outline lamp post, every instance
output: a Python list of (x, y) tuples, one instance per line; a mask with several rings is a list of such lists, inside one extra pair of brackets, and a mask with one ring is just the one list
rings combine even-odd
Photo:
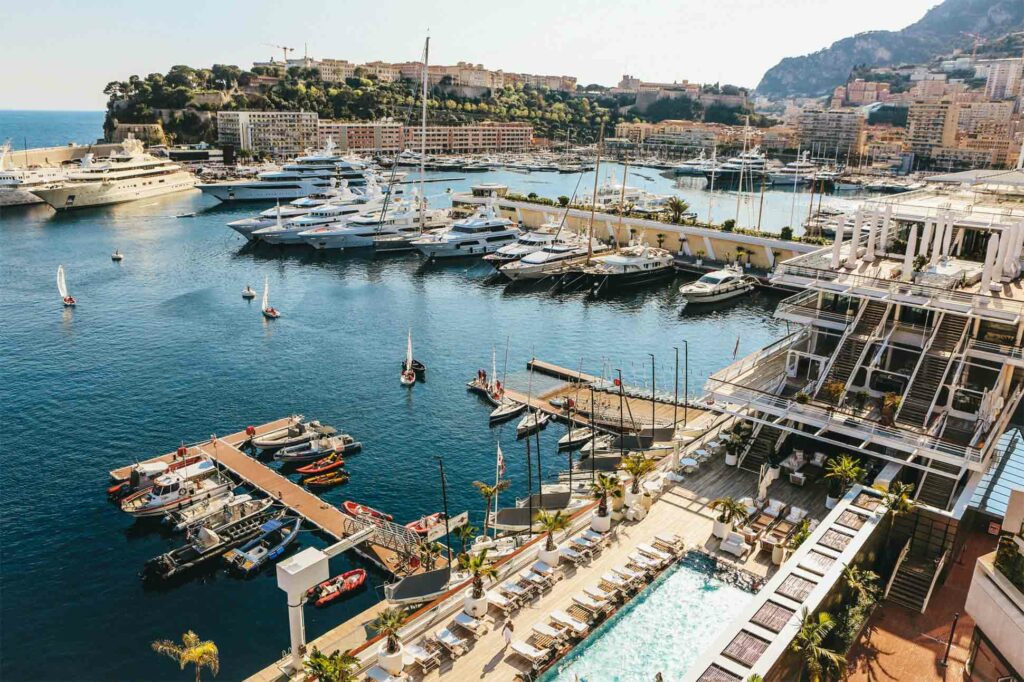
[(451, 571), (452, 556), (450, 542), (450, 536), (449, 519), (446, 486), (446, 479), (443, 464), (443, 459), (439, 456), (434, 456), (439, 465), (443, 504), (443, 510), (445, 522), (446, 536), (447, 558), (448, 572), (450, 577)]
[(688, 422), (688, 341), (684, 339), (682, 342), (684, 345), (684, 420), (684, 427)]
[(620, 452), (620, 457), (624, 457), (624, 398), (622, 378), (622, 370), (617, 368), (616, 371), (618, 374), (620, 405), (620, 430), (619, 434)]

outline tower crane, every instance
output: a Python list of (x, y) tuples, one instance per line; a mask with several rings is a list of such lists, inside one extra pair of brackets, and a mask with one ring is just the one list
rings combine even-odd
[(276, 48), (281, 49), (283, 53), (284, 61), (285, 65), (287, 65), (288, 59), (288, 55), (290, 52), (294, 52), (294, 48), (279, 45), (275, 44), (264, 44), (264, 45)]

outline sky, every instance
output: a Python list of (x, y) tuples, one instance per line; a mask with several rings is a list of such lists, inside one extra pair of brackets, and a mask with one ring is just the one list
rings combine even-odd
[(406, 61), (418, 59), (428, 30), (431, 37), (431, 63), (471, 62), (506, 71), (577, 76), (581, 84), (615, 85), (625, 72), (648, 81), (728, 82), (752, 88), (780, 58), (815, 52), (846, 36), (869, 30), (902, 28), (918, 19), (939, 0), (637, 0), (517, 0), (510, 2), (391, 0), (306, 0), (294, 3), (280, 0), (143, 2), (119, 0), (35, 0), (20, 2), (0, 2), (4, 53), (18, 58), (0, 70), (0, 109), (98, 110), (105, 107), (104, 87), (108, 81), (167, 70), (172, 65), (208, 66), (218, 62), (248, 67), (253, 61), (282, 56), (275, 44), (295, 48), (298, 57), (307, 45), (310, 56), (364, 61)]

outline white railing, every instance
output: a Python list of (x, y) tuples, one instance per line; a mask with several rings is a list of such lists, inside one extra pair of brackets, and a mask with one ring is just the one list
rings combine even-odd
[(714, 380), (729, 381), (745, 373), (755, 367), (786, 352), (798, 342), (806, 338), (809, 334), (808, 330), (802, 329), (788, 335), (753, 353), (737, 360), (710, 376)]
[(788, 314), (799, 317), (824, 320), (846, 325), (853, 319), (853, 314), (844, 314), (818, 309), (817, 304), (818, 291), (809, 290), (783, 300), (778, 304), (775, 315)]
[(1019, 360), (1024, 359), (1024, 350), (1019, 346), (993, 343), (975, 339), (971, 339), (968, 344), (968, 350), (976, 350), (1011, 359)]
[(935, 587), (935, 585), (950, 555), (950, 551), (948, 548), (938, 561), (935, 572), (930, 583), (928, 591), (922, 604), (920, 612), (924, 614)]
[(887, 583), (883, 594), (883, 598), (887, 598), (900, 568), (908, 553), (911, 545), (911, 539), (908, 539), (901, 551), (895, 564), (891, 575)]

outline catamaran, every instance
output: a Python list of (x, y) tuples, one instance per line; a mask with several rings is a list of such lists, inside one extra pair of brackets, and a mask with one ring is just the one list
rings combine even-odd
[(273, 307), (269, 305), (269, 286), (268, 277), (265, 277), (265, 284), (263, 294), (261, 311), (264, 317), (268, 319), (277, 319), (281, 314)]
[(65, 307), (71, 307), (75, 306), (77, 302), (75, 298), (69, 295), (66, 283), (64, 270), (62, 265), (59, 265), (57, 275), (57, 284), (59, 293)]

